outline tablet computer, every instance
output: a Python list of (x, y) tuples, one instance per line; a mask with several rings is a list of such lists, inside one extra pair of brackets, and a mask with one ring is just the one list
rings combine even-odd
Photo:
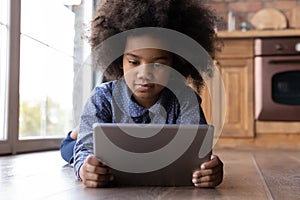
[(192, 172), (199, 168), (202, 163), (210, 159), (211, 152), (213, 141), (213, 125), (178, 125), (156, 124), (123, 124), (97, 123), (93, 125), (94, 133), (94, 154), (99, 160), (111, 168), (114, 179), (113, 184), (119, 186), (188, 186), (193, 185), (192, 180)]

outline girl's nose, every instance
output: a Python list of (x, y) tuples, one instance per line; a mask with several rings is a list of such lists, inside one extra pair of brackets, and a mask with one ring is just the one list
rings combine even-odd
[(139, 79), (148, 80), (152, 80), (153, 78), (153, 67), (152, 65), (154, 64), (144, 64), (146, 65), (142, 65), (138, 67), (137, 72), (137, 78)]

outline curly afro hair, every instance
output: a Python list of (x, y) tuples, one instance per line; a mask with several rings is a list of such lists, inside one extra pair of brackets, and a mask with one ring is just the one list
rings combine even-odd
[[(198, 42), (214, 59), (215, 52), (219, 49), (219, 42), (214, 29), (217, 22), (217, 16), (206, 6), (198, 0), (101, 0), (95, 11), (95, 17), (91, 23), (91, 34), (89, 41), (93, 50), (104, 41), (112, 36), (122, 32), (137, 28), (148, 27), (157, 27), (170, 29), (186, 35)], [(187, 80), (197, 92), (200, 92), (201, 88), (205, 83), (196, 68), (179, 56), (175, 54), (175, 62), (177, 62), (178, 67), (176, 68)], [(123, 76), (122, 66), (122, 56), (109, 65), (106, 69), (104, 73), (106, 80), (117, 79)], [(101, 62), (101, 58), (98, 58), (96, 65), (102, 65), (97, 62)], [(207, 69), (208, 71), (212, 69)]]

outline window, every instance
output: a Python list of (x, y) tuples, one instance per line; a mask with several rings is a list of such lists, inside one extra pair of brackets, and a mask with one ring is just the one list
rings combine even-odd
[(21, 9), (21, 27), (20, 50), (20, 74), (19, 91), (20, 95), (19, 128), (19, 137), (22, 139), (55, 136), (64, 136), (67, 132), (73, 128), (72, 117), (72, 90), (74, 73), (73, 68), (74, 30), (75, 15), (71, 10), (59, 2), (51, 0), (27, 0), (22, 2)]
[(3, 141), (7, 139), (6, 130), (6, 107), (7, 87), (7, 53), (8, 47), (7, 49), (8, 43), (7, 45), (8, 37), (8, 0), (1, 0), (0, 3), (0, 111), (1, 109), (0, 116), (0, 141)]
[[(90, 0), (34, 0), (18, 1), (0, 0), (0, 13), (0, 52), (1, 60), (0, 83), (1, 91), (0, 104), (1, 108), (0, 117), (0, 153), (13, 153), (58, 148), (62, 139), (78, 122), (79, 114), (92, 87), (93, 73), (90, 66), (84, 66), (85, 61), (89, 55), (89, 45), (82, 38), (84, 28), (90, 21), (94, 2)], [(7, 110), (11, 112), (1, 112)]]

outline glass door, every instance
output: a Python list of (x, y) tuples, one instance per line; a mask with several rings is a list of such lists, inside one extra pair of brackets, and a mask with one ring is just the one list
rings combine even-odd
[(7, 128), (7, 97), (8, 87), (7, 89), (8, 83), (7, 85), (8, 78), (7, 80), (8, 70), (8, 35), (8, 8), (9, 10), (8, 4), (8, 0), (1, 0), (0, 3), (0, 152), (9, 152), (10, 150), (6, 128)]
[(294, 105), (299, 106), (300, 104), (300, 70), (296, 71), (297, 70), (293, 71), (288, 71), (275, 74), (272, 78), (272, 97), (273, 101), (280, 104), (289, 105)]
[(90, 54), (87, 42), (82, 37), (85, 29), (91, 19), (94, 1), (90, 0), (30, 0), (18, 1), (0, 0), (0, 7), (0, 65), (0, 110), (0, 154), (24, 152), (39, 150), (58, 149), (62, 138), (78, 124), (78, 116), (81, 111), (86, 99), (92, 88), (93, 73), (90, 66), (85, 66), (85, 61)]
[(23, 140), (56, 137), (63, 137), (67, 132), (73, 128), (72, 113), (72, 100), (73, 80), (74, 74), (73, 69), (74, 31), (75, 14), (67, 7), (63, 5), (60, 1), (46, 0), (27, 0), (22, 2), (21, 7), (21, 25), (20, 48), (20, 75), (19, 92), (20, 96), (19, 125), (19, 138)]

